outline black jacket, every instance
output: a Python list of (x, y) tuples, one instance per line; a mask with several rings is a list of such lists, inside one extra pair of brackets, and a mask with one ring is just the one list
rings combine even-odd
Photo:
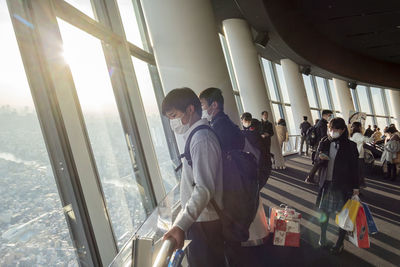
[[(332, 182), (335, 186), (348, 195), (351, 194), (353, 189), (359, 188), (359, 180), (358, 163), (358, 159), (359, 155), (356, 143), (348, 139), (348, 133), (346, 130), (337, 140), (333, 140), (329, 137), (324, 137), (321, 141), (318, 148), (317, 155), (320, 151), (324, 150), (329, 152), (331, 142), (336, 142), (340, 145), (335, 159), (333, 171)], [(319, 185), (321, 189), (327, 177), (327, 165), (321, 168), (320, 176), (321, 174)]]
[(364, 136), (371, 137), (374, 132), (372, 129), (368, 128), (365, 130)]
[(268, 121), (265, 121), (261, 120), (260, 127), (260, 133), (261, 135), (267, 133), (270, 135), (268, 136), (272, 136), (274, 135), (273, 126), (271, 122), (267, 120)]
[(216, 134), (219, 139), (221, 145), (222, 151), (227, 152), (233, 150), (243, 150), (245, 142), (244, 136), (241, 132), (240, 128), (230, 120), (230, 119), (223, 111), (219, 111), (213, 118), (210, 123), (210, 125)]
[(303, 136), (305, 136), (307, 132), (307, 130), (311, 127), (312, 127), (310, 123), (308, 121), (304, 121), (300, 124), (301, 134)]
[(322, 118), (315, 127), (316, 128), (317, 142), (315, 143), (319, 143), (322, 139), (323, 138), (327, 136), (327, 127), (328, 121)]

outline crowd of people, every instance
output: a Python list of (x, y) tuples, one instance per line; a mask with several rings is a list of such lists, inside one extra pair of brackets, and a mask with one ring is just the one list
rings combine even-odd
[[(171, 128), (178, 135), (182, 135), (186, 142), (185, 148), (191, 156), (184, 155), (186, 159), (182, 161), (183, 166), (180, 184), (180, 195), (182, 210), (175, 221), (172, 228), (164, 235), (164, 239), (171, 238), (175, 240), (176, 248), (182, 248), (185, 238), (192, 240), (186, 254), (190, 266), (238, 266), (237, 256), (240, 243), (227, 242), (224, 235), (226, 225), (224, 216), (219, 209), (223, 210), (224, 177), (224, 166), (223, 156), (232, 151), (244, 151), (248, 145), (258, 150), (258, 175), (263, 177), (264, 182), (259, 185), (263, 187), (271, 171), (271, 137), (276, 134), (280, 148), (289, 139), (285, 120), (280, 118), (275, 126), (268, 118), (268, 111), (262, 111), (260, 121), (247, 111), (241, 115), (242, 130), (224, 112), (224, 99), (219, 88), (207, 88), (198, 96), (189, 88), (178, 88), (168, 93), (162, 104), (162, 112), (170, 121)], [(313, 167), (304, 182), (317, 184), (319, 188), (316, 204), (321, 213), (320, 223), (321, 231), (319, 246), (327, 247), (326, 233), (330, 216), (340, 211), (347, 199), (359, 194), (359, 188), (365, 186), (364, 175), (364, 143), (384, 142), (384, 150), (382, 156), (388, 167), (388, 177), (394, 181), (396, 174), (396, 162), (400, 148), (400, 136), (394, 125), (386, 127), (383, 136), (377, 126), (372, 130), (370, 125), (363, 134), (361, 122), (354, 122), (350, 128), (342, 118), (334, 118), (331, 110), (323, 110), (321, 119), (316, 121), (313, 127), (306, 116), (300, 126), (301, 132), (300, 154), (306, 144), (305, 155), (311, 148)], [(336, 244), (330, 249), (332, 253), (340, 253), (343, 249), (343, 244), (346, 231), (340, 229)]]

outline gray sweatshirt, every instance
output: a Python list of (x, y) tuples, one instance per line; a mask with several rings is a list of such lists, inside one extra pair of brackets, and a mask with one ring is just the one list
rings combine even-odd
[[(190, 146), (190, 152), (192, 160), (192, 167), (190, 167), (185, 159), (183, 159), (183, 165), (182, 176), (180, 184), (180, 194), (182, 210), (173, 224), (186, 232), (194, 222), (214, 221), (219, 219), (218, 215), (209, 201), (213, 198), (222, 210), (223, 172), (220, 144), (215, 134), (208, 130), (204, 129), (196, 132), (192, 138)], [(201, 119), (192, 125), (184, 135), (185, 142), (193, 129), (201, 125), (208, 125), (207, 119)]]

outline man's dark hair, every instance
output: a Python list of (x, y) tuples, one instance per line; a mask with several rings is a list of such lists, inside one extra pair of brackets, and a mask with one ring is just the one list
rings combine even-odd
[(286, 126), (286, 121), (282, 118), (280, 119), (279, 119), (277, 124), (282, 126)]
[(252, 121), (252, 117), (251, 113), (247, 112), (243, 113), (241, 116), (241, 120), (248, 121)]
[(376, 128), (379, 126), (375, 125), (372, 127)]
[(187, 106), (193, 105), (196, 113), (200, 116), (202, 115), (202, 111), (201, 104), (199, 99), (192, 89), (186, 87), (174, 89), (167, 94), (162, 103), (162, 114), (165, 115), (169, 111), (175, 108), (176, 109), (182, 112), (186, 112)]
[(393, 134), (397, 132), (397, 129), (393, 126), (388, 127), (387, 129), (385, 129), (384, 133), (389, 133)]
[(334, 129), (347, 129), (346, 124), (344, 120), (345, 119), (343, 119), (339, 117), (335, 117), (337, 118), (333, 118), (329, 123), (329, 126)]
[(208, 88), (202, 91), (199, 96), (200, 99), (204, 99), (206, 100), (208, 105), (210, 106), (214, 101), (217, 102), (219, 108), (222, 112), (224, 109), (224, 99), (222, 95), (222, 91), (220, 89), (211, 87), (212, 88)]
[(264, 115), (266, 113), (268, 116), (268, 111), (262, 111), (261, 115)]
[(368, 128), (371, 128), (371, 125), (368, 125)]
[(303, 120), (306, 121), (307, 121), (308, 117), (307, 116), (303, 116)]
[(322, 112), (322, 116), (325, 115), (330, 115), (334, 113), (330, 110), (323, 110)]

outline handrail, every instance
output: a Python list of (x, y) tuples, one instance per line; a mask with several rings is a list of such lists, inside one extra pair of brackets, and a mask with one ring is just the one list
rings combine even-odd
[(167, 267), (171, 258), (171, 256), (174, 250), (176, 244), (175, 239), (171, 238), (167, 238), (169, 239), (164, 240), (162, 244), (159, 252), (153, 265), (153, 267)]

